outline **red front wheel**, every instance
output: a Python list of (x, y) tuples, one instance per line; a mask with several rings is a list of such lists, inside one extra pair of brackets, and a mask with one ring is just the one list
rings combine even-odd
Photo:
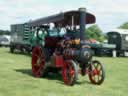
[(105, 76), (105, 74), (104, 69), (102, 65), (99, 61), (95, 60), (94, 62), (93, 60), (91, 65), (90, 63), (89, 72), (89, 78), (91, 82), (91, 83), (99, 85), (103, 83)]
[(66, 85), (74, 85), (75, 82), (77, 78), (77, 73), (78, 73), (77, 71), (77, 67), (75, 62), (71, 60), (68, 60), (64, 62), (64, 65), (62, 71), (63, 80)]
[(43, 51), (41, 47), (37, 46), (38, 47), (34, 47), (32, 51), (32, 74), (36, 77), (41, 77), (43, 75), (44, 71), (45, 60)]

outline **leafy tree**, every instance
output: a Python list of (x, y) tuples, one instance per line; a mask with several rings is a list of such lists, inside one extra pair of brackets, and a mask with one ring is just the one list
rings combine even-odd
[(0, 30), (0, 35), (10, 35), (10, 31), (6, 30)]
[(106, 38), (105, 37), (102, 31), (98, 26), (99, 25), (94, 25), (90, 26), (90, 27), (86, 29), (85, 37), (88, 39), (93, 39), (91, 38), (98, 40), (96, 41), (104, 42), (102, 41)]
[(128, 22), (127, 22), (123, 24), (118, 28), (124, 29), (128, 29)]

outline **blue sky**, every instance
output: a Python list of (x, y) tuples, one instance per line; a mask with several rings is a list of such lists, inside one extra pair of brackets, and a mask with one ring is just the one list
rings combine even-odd
[(0, 0), (0, 29), (10, 29), (10, 24), (21, 23), (38, 18), (58, 13), (64, 11), (71, 10), (75, 9), (76, 10), (80, 7), (86, 7), (87, 11), (92, 13), (95, 14), (96, 18), (96, 24), (98, 24), (101, 29), (105, 32), (116, 28), (123, 23), (127, 21), (128, 21), (128, 1), (126, 0)]

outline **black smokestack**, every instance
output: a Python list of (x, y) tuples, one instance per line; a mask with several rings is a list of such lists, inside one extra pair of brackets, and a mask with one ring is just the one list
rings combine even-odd
[(84, 34), (85, 30), (86, 18), (86, 8), (79, 8), (80, 18), (80, 44), (83, 44), (85, 41), (85, 32)]

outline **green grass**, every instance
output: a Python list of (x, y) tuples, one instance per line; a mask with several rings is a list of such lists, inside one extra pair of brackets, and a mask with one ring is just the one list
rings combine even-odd
[(46, 78), (34, 78), (31, 74), (31, 56), (20, 54), (13, 54), (9, 53), (9, 49), (5, 48), (0, 48), (0, 96), (126, 96), (128, 91), (128, 58), (121, 58), (101, 57), (97, 57), (93, 58), (96, 59), (100, 60), (104, 65), (106, 74), (105, 82), (101, 85), (99, 86), (89, 83), (88, 76), (83, 77), (79, 75), (79, 79), (77, 83), (73, 86), (67, 86), (63, 84), (63, 82), (58, 75), (54, 75), (50, 77)]

